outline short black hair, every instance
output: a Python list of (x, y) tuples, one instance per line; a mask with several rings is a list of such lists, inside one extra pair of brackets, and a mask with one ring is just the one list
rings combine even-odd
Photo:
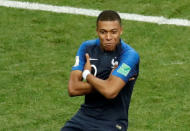
[(110, 10), (105, 10), (101, 12), (97, 18), (96, 25), (98, 25), (98, 22), (101, 21), (118, 21), (121, 26), (121, 19), (119, 15), (116, 11)]

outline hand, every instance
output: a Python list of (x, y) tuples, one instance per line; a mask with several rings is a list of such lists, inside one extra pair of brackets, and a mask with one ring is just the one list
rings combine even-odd
[(129, 81), (132, 81), (136, 79), (134, 78), (138, 75), (137, 74), (133, 75), (130, 79), (129, 77)]
[(89, 54), (87, 53), (85, 54), (86, 58), (86, 63), (84, 67), (84, 70), (89, 70), (91, 73), (91, 67)]
[(118, 66), (118, 64), (115, 64), (113, 69), (112, 70), (110, 74), (110, 76), (113, 72)]
[(129, 77), (129, 81), (131, 81), (135, 80), (135, 77), (131, 77), (130, 79)]

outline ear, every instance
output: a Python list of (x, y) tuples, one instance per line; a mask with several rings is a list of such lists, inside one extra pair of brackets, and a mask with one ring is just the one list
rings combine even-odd
[(120, 35), (122, 35), (123, 31), (123, 27), (121, 25), (120, 31)]
[(98, 27), (96, 27), (96, 32), (98, 36)]

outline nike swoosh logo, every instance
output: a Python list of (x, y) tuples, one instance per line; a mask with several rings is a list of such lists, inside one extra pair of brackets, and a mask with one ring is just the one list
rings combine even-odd
[(97, 60), (99, 59), (91, 58), (89, 59), (92, 60)]

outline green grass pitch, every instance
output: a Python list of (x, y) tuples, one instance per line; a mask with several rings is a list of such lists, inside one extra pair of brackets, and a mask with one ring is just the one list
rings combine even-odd
[[(96, 38), (95, 26), (96, 18), (84, 16), (64, 14), (60, 14), (42, 11), (37, 11), (0, 7), (0, 131), (51, 131), (60, 130), (64, 123), (72, 117), (83, 102), (84, 97), (69, 97), (67, 91), (67, 85), (71, 68), (74, 63), (75, 55), (78, 48), (83, 41)], [(135, 86), (132, 97), (129, 113), (129, 131), (188, 131), (190, 128), (190, 73), (189, 69), (190, 65), (190, 27), (186, 27), (170, 25), (159, 25), (155, 24), (131, 21), (123, 21), (124, 32), (122, 38), (139, 52), (141, 58), (140, 71), (140, 75)], [(125, 2), (125, 0), (114, 1), (98, 0), (89, 1), (85, 0), (68, 0), (64, 1), (58, 0), (33, 0), (33, 2), (38, 2), (59, 5), (66, 5), (83, 8), (104, 9), (114, 9), (121, 12), (134, 13), (138, 13), (148, 15), (164, 16), (170, 18), (181, 18), (190, 19), (190, 4), (188, 0), (165, 0), (161, 1), (157, 0), (137, 0)]]

